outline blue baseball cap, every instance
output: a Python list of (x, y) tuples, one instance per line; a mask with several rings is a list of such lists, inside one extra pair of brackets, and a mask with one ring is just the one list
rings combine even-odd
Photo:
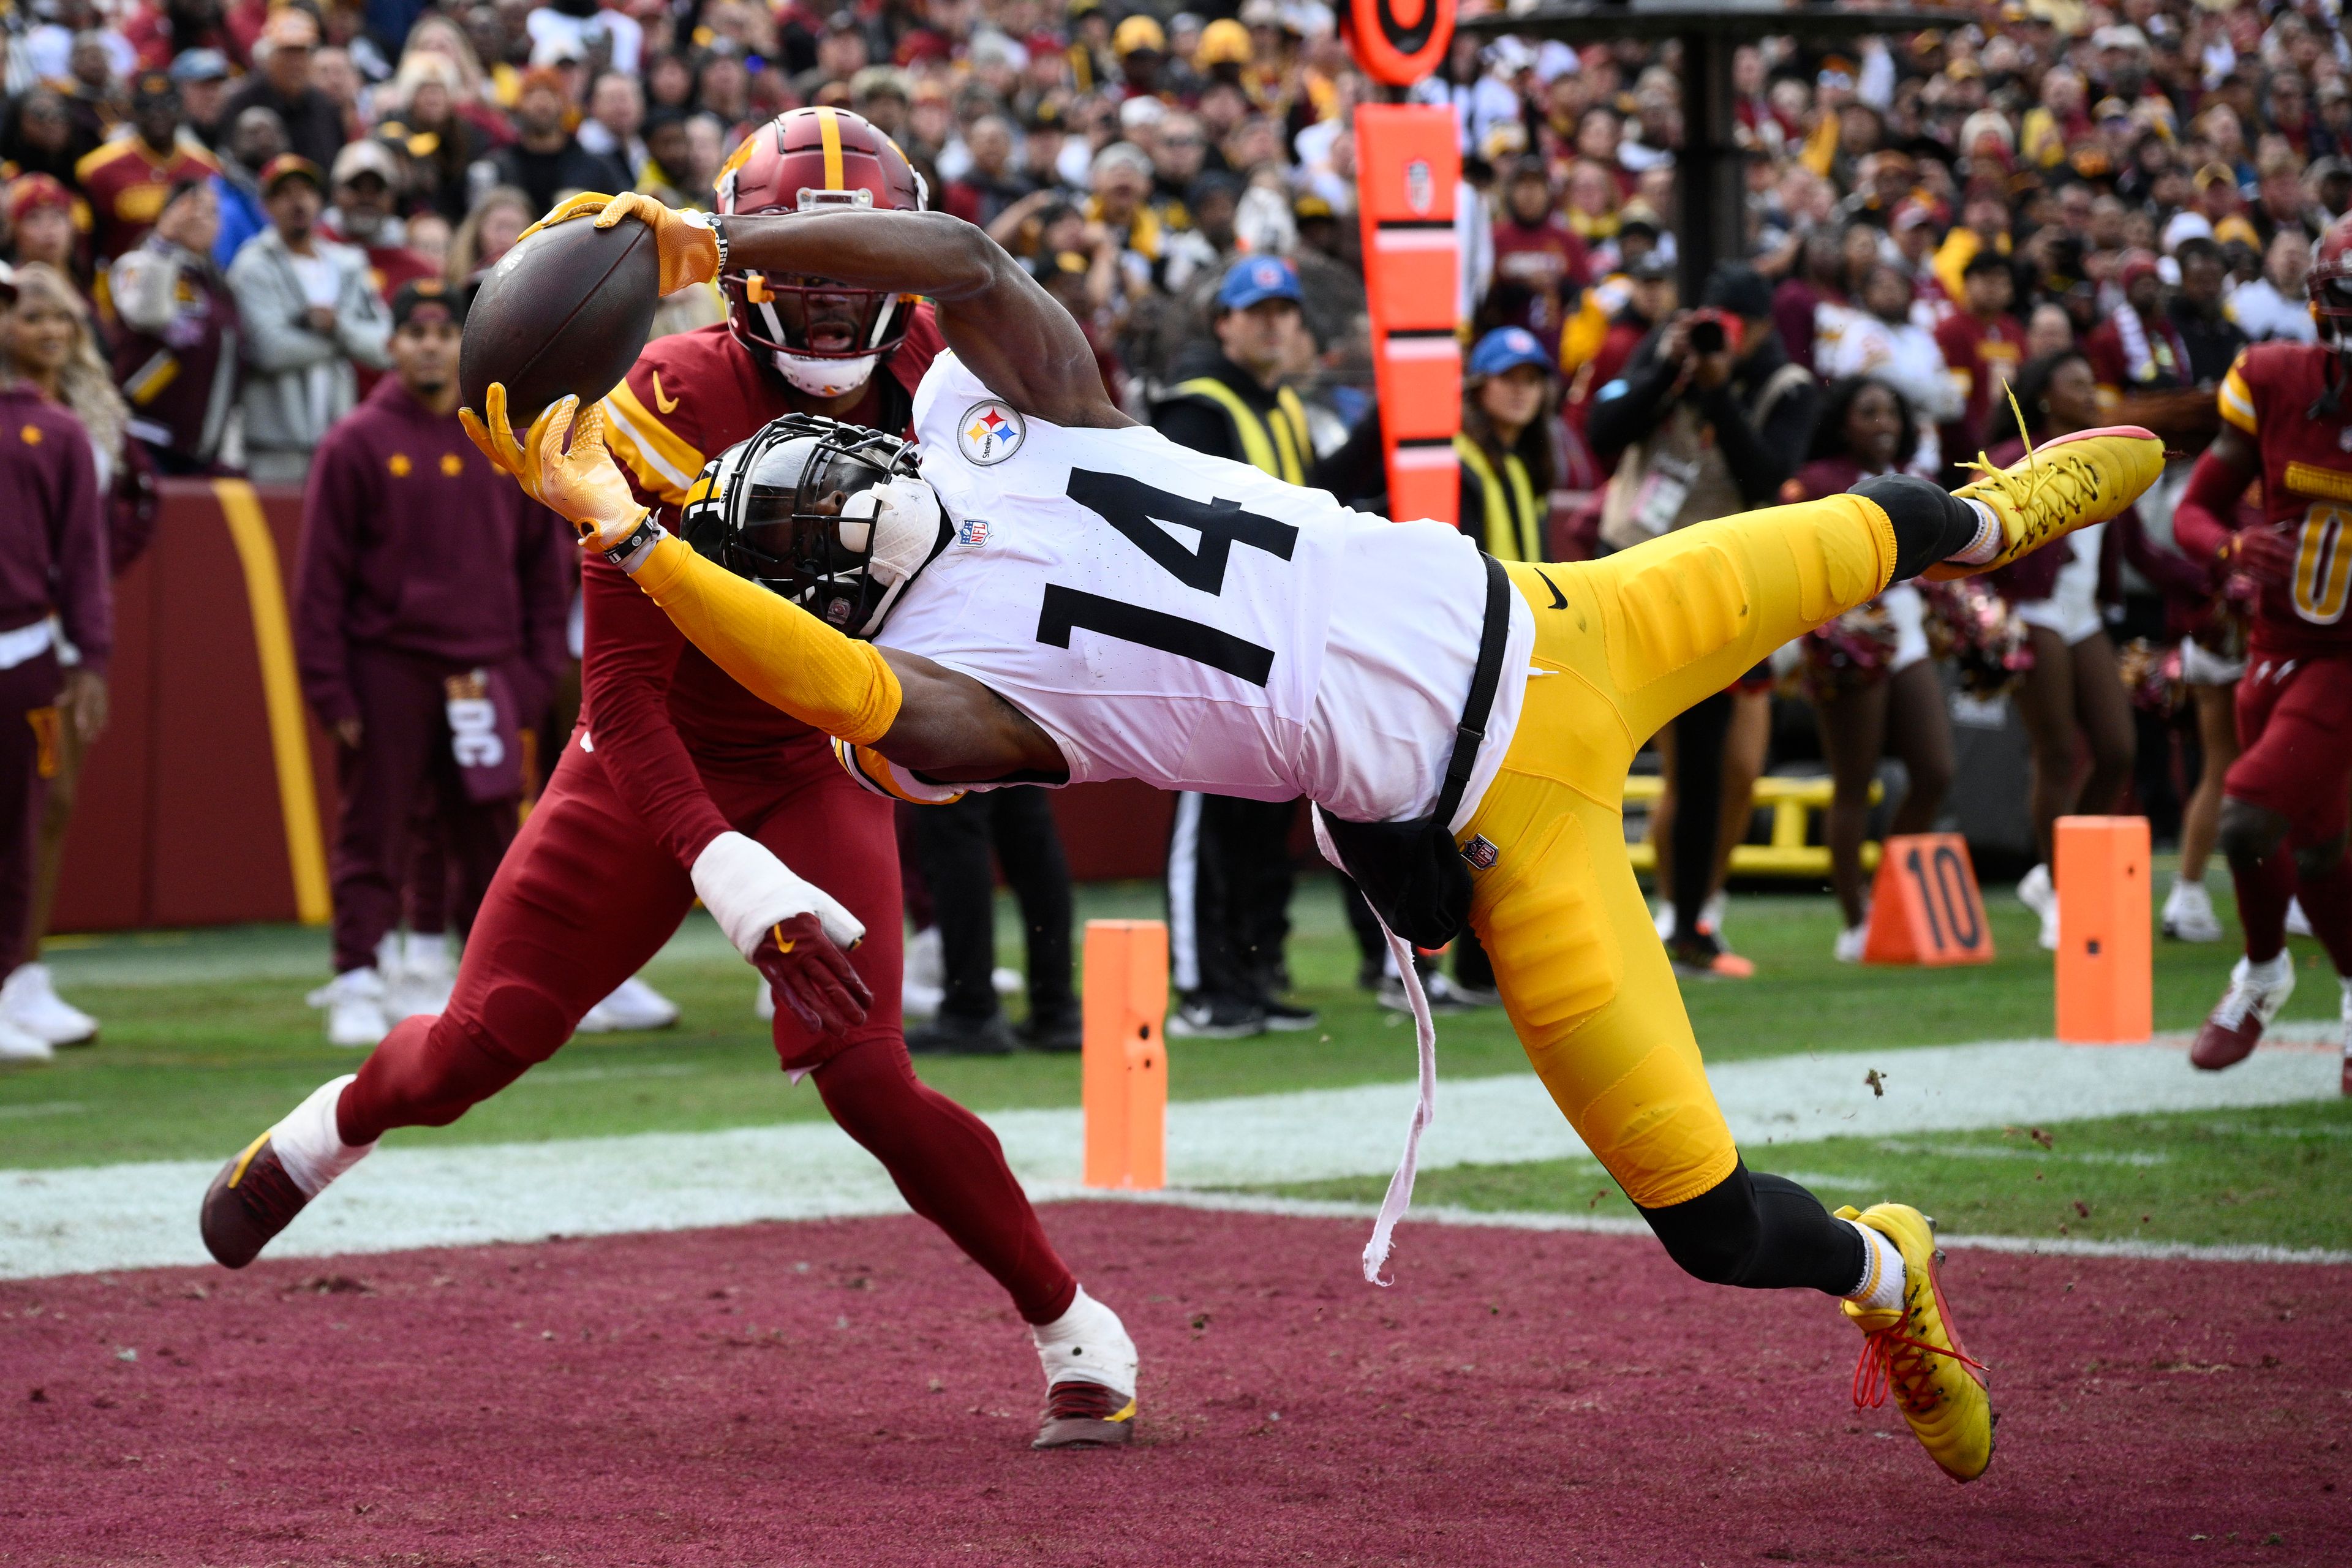
[(1487, 332), (1475, 346), (1467, 364), (1468, 374), (1489, 378), (1522, 365), (1533, 365), (1550, 373), (1554, 363), (1534, 334), (1520, 327), (1503, 327)]
[(167, 75), (175, 85), (226, 79), (230, 73), (228, 61), (222, 52), (209, 48), (193, 48), (182, 52), (172, 61)]
[(1252, 257), (1238, 261), (1227, 271), (1215, 298), (1219, 310), (1245, 310), (1268, 300), (1302, 300), (1297, 272), (1288, 260), (1271, 257)]

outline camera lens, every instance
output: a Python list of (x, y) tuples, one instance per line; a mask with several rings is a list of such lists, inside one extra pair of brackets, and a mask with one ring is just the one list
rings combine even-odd
[(1721, 322), (1710, 320), (1701, 320), (1693, 323), (1688, 333), (1688, 341), (1693, 351), (1702, 354), (1710, 354), (1722, 352), (1726, 347), (1726, 335)]

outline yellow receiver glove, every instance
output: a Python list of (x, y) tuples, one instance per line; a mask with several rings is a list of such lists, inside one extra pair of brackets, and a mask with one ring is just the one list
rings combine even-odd
[(698, 648), (752, 694), (803, 722), (860, 747), (878, 742), (896, 720), (904, 698), (898, 679), (875, 647), (843, 634), (775, 594), (707, 560), (677, 538), (666, 535), (635, 564), (634, 579)]
[(519, 444), (509, 425), (503, 383), (493, 383), (486, 395), (487, 419), (461, 408), (461, 426), (494, 465), (516, 478), (527, 495), (572, 521), (583, 548), (601, 551), (617, 546), (633, 533), (650, 510), (636, 500), (626, 479), (604, 444), (601, 404), (581, 413), (578, 396), (567, 396), (542, 412)]
[(716, 237), (707, 215), (696, 211), (670, 209), (651, 196), (633, 192), (615, 196), (586, 192), (569, 198), (519, 235), (517, 243), (541, 229), (581, 217), (593, 217), (598, 228), (610, 228), (625, 219), (635, 218), (654, 228), (660, 267), (659, 293), (665, 297), (690, 285), (710, 281), (716, 279), (719, 260)]

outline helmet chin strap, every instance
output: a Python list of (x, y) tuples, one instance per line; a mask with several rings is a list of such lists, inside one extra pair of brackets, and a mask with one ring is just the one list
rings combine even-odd
[(883, 356), (878, 353), (840, 358), (808, 356), (775, 350), (772, 357), (777, 370), (798, 390), (812, 396), (836, 397), (857, 392), (866, 384)]

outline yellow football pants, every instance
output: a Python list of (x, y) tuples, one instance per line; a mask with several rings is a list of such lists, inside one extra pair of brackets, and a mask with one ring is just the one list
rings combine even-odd
[(1471, 920), (1491, 958), (1506, 1010), (1538, 1075), (1578, 1134), (1638, 1205), (1655, 1208), (1696, 1198), (1731, 1173), (1738, 1153), (1711, 1091), (1675, 978), (1625, 853), (1622, 785), (1638, 747), (1679, 712), (1727, 686), (1777, 647), (1878, 594), (1896, 557), (1893, 527), (1878, 505), (1843, 494), (1697, 525), (1595, 563), (1507, 568), (1536, 615), (1537, 640), (1523, 707), (1501, 770), (1460, 838), (1484, 837), (1498, 853), (1491, 868), (1477, 873)]

